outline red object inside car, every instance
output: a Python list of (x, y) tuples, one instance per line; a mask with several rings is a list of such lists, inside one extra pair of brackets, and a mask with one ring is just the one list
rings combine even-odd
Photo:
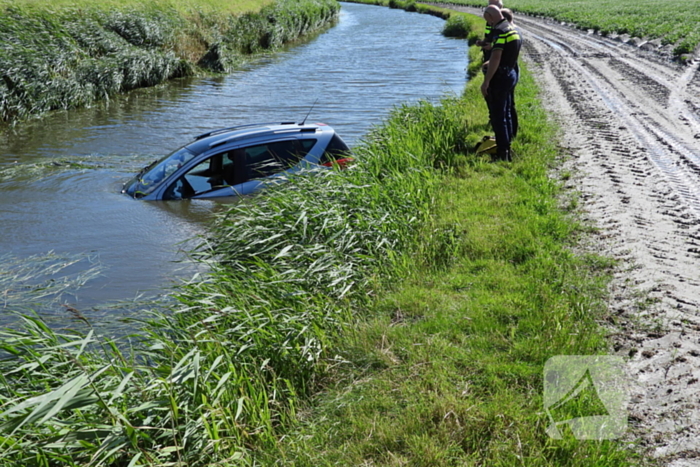
[(353, 161), (355, 159), (348, 157), (350, 158), (343, 158), (321, 164), (323, 166), (327, 167), (331, 167), (335, 164), (339, 165), (342, 168), (346, 167), (349, 163)]

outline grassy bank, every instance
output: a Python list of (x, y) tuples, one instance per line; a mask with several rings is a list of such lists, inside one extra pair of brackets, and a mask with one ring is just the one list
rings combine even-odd
[(139, 0), (100, 0), (99, 5), (93, 0), (52, 0), (48, 6), (44, 0), (0, 0), (0, 8), (4, 9), (11, 8), (20, 8), (26, 11), (44, 11), (48, 10), (57, 11), (67, 9), (78, 8), (83, 10), (97, 7), (102, 10), (111, 10), (130, 11), (147, 7), (163, 10), (176, 10), (184, 16), (199, 11), (238, 15), (251, 12), (258, 12), (262, 7), (274, 3), (274, 0), (238, 0), (234, 2), (222, 2), (218, 0), (149, 0), (147, 3)]
[(327, 25), (336, 18), (340, 6), (333, 0), (281, 0), (274, 2), (241, 3), (235, 8), (226, 2), (174, 0), (170, 2), (163, 0), (102, 3), (87, 2), (51, 3), (16, 0), (0, 3), (0, 71), (0, 121), (12, 122), (53, 110), (87, 106), (121, 92), (140, 87), (152, 86), (173, 78), (190, 75), (200, 72), (229, 72), (244, 61), (247, 55), (271, 50)]
[(40, 319), (24, 316), (25, 329), (0, 332), (0, 466), (157, 465), (205, 466), (216, 465), (628, 465), (627, 454), (614, 442), (553, 441), (545, 436), (547, 418), (542, 412), (542, 367), (548, 356), (606, 352), (606, 343), (598, 322), (604, 318), (606, 259), (571, 253), (580, 226), (558, 207), (558, 184), (548, 176), (556, 154), (552, 127), (547, 123), (531, 79), (525, 74), (517, 96), (522, 124), (515, 163), (494, 162), (469, 152), (477, 139), (490, 132), (477, 77), (463, 97), (399, 108), (355, 150), (357, 163), (349, 169), (301, 176), (223, 214), (201, 246), (201, 259), (212, 263), (213, 275), (196, 279), (176, 293), (181, 306), (168, 314), (152, 314), (142, 324), (142, 333), (120, 341), (93, 332), (52, 331)]
[[(641, 0), (622, 4), (611, 0), (587, 0), (572, 2), (565, 0), (509, 0), (504, 4), (515, 11), (544, 16), (575, 24), (582, 28), (598, 30), (605, 35), (614, 34), (628, 34), (634, 37), (660, 40), (662, 44), (669, 45), (675, 55), (690, 54), (700, 46), (700, 0), (691, 0), (679, 4), (672, 2), (661, 2), (650, 0)], [(450, 3), (473, 6), (483, 8), (484, 2), (476, 0), (451, 0)]]
[[(606, 276), (612, 263), (603, 257), (573, 254), (572, 249), (584, 229), (558, 204), (559, 184), (548, 176), (556, 155), (555, 130), (546, 120), (533, 79), (525, 71), (517, 93), (522, 125), (515, 149), (519, 156), (512, 164), (492, 162), (469, 154), (456, 157), (435, 192), (429, 218), (420, 228), (420, 242), (405, 263), (406, 276), (378, 296), (371, 308), (334, 343), (335, 365), (326, 373), (325, 388), (299, 413), (300, 427), (291, 431), (263, 461), (263, 465), (365, 465), (612, 466), (639, 465), (643, 463), (617, 441), (552, 440), (544, 433), (549, 421), (543, 410), (543, 370), (546, 360), (554, 355), (606, 354), (609, 349), (600, 323), (606, 316)], [(470, 83), (462, 99), (443, 102), (435, 138), (442, 142), (450, 131), (474, 137), (487, 133), (485, 106), (479, 92), (480, 76)], [(419, 135), (436, 124), (427, 108), (406, 108), (397, 112), (389, 125), (402, 129), (400, 133)], [(434, 135), (420, 135), (428, 142)]]

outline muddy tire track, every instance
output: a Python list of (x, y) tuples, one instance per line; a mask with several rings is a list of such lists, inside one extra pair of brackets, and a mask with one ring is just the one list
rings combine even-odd
[[(579, 195), (582, 216), (599, 229), (585, 247), (620, 260), (610, 290), (609, 315), (612, 351), (626, 358), (632, 383), (628, 438), (649, 456), (668, 466), (700, 466), (700, 73), (697, 62), (681, 65), (670, 61), (668, 57), (621, 42), (544, 19), (515, 14), (525, 42), (522, 56), (542, 85), (545, 105), (561, 124), (565, 171), (574, 174), (565, 184)], [(480, 15), (480, 10), (456, 7), (461, 10)]]
[[(630, 415), (630, 439), (638, 441), (640, 449), (667, 466), (700, 465), (700, 254), (700, 149), (695, 136), (700, 129), (691, 83), (697, 75), (697, 65), (681, 67), (609, 40), (523, 17), (519, 23), (530, 41), (524, 57), (532, 50), (540, 55), (541, 61), (534, 71), (549, 92), (545, 100), (567, 130), (562, 136), (571, 156), (566, 165), (576, 176), (570, 184), (587, 198), (582, 205), (582, 213), (600, 229), (600, 236), (591, 242), (591, 248), (603, 248), (603, 253), (621, 260), (610, 290), (611, 329), (613, 350), (629, 360), (628, 369), (633, 382)], [(601, 54), (601, 47), (610, 51), (607, 56)]]

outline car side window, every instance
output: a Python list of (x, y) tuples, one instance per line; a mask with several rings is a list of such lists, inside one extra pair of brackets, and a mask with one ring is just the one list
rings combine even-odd
[(163, 198), (168, 200), (189, 198), (213, 190), (238, 183), (236, 175), (241, 171), (236, 171), (235, 167), (233, 151), (215, 155), (198, 163), (175, 181), (165, 192)]
[(302, 158), (306, 156), (316, 143), (316, 139), (308, 139), (280, 141), (244, 148), (247, 179), (263, 178), (288, 169), (298, 163)]

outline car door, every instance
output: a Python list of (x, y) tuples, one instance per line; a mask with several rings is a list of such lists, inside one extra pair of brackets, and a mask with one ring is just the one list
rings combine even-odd
[(244, 148), (245, 158), (245, 177), (247, 181), (251, 180), (267, 178), (279, 174), (295, 167), (314, 145), (317, 140), (311, 139), (294, 139), (277, 140)]
[(277, 140), (257, 144), (242, 148), (242, 153), (244, 168), (244, 182), (237, 188), (240, 194), (248, 194), (256, 191), (268, 184), (284, 181), (284, 175), (297, 169), (300, 161), (316, 145), (316, 140), (308, 138), (298, 139), (289, 139)]

